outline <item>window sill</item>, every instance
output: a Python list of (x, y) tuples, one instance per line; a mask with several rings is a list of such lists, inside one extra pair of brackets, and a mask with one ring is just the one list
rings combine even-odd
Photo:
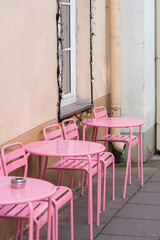
[(86, 111), (92, 108), (93, 106), (93, 104), (91, 103), (81, 102), (78, 102), (71, 104), (61, 108), (61, 112), (60, 119), (61, 121), (67, 118), (69, 118), (69, 117), (84, 111)]

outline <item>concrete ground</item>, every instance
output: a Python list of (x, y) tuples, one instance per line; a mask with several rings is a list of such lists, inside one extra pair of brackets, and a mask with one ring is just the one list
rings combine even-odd
[[(125, 163), (116, 164), (116, 179), (115, 183), (116, 187), (116, 198), (113, 202), (111, 198), (112, 191), (111, 172), (111, 168), (108, 168), (107, 177), (106, 209), (107, 210), (101, 212), (100, 219), (100, 226), (96, 227), (96, 177), (93, 178), (93, 201), (94, 223), (94, 240), (160, 240), (160, 156), (157, 155), (144, 164), (144, 186), (140, 187), (140, 178), (137, 178), (137, 168), (136, 164), (133, 164), (132, 169), (132, 184), (127, 186), (127, 193), (125, 199), (122, 199), (125, 170)], [(84, 196), (80, 196), (80, 191), (77, 191), (74, 195), (74, 240), (89, 240), (89, 226), (87, 223), (87, 186), (85, 186), (85, 192)], [(66, 206), (59, 214), (59, 240), (70, 240), (70, 231), (69, 206)], [(46, 227), (45, 225), (41, 231), (40, 240), (46, 240)], [(27, 238), (27, 231), (26, 236)]]

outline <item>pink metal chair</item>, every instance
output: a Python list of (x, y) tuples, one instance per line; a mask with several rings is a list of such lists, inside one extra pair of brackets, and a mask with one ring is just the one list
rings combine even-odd
[[(4, 173), (5, 176), (8, 176), (12, 172), (24, 166), (24, 178), (27, 174), (28, 164), (28, 158), (29, 154), (26, 154), (23, 145), (19, 142), (9, 144), (1, 149), (2, 163), (3, 163)], [(52, 239), (58, 240), (58, 209), (62, 207), (66, 203), (70, 200), (70, 206), (71, 228), (71, 240), (73, 240), (73, 196), (72, 192), (69, 188), (65, 187), (57, 187), (56, 191), (52, 198), (53, 206), (54, 204), (54, 209), (52, 209)], [(19, 204), (15, 206), (0, 206), (0, 218), (9, 218), (18, 219), (18, 222), (16, 231), (16, 235), (15, 239), (18, 240), (18, 231), (20, 225), (20, 239), (23, 239), (23, 221), (29, 219), (28, 215), (29, 213), (26, 207), (26, 204)], [(42, 226), (47, 222), (47, 215), (48, 201), (39, 201), (33, 203), (33, 219), (36, 225), (36, 240), (40, 239), (39, 238), (39, 231)], [(0, 165), (0, 174), (4, 174), (3, 173)]]
[[(43, 176), (44, 180), (46, 176), (46, 171), (50, 169), (58, 170), (58, 174), (57, 185), (62, 185), (63, 177), (64, 170), (73, 170), (72, 172), (71, 185), (71, 189), (73, 189), (74, 177), (74, 172), (75, 170), (82, 171), (82, 174), (84, 174), (84, 171), (88, 172), (88, 163), (86, 162), (79, 161), (79, 159), (77, 158), (62, 158), (57, 162), (53, 164), (50, 166), (48, 166), (48, 157), (46, 157), (45, 165), (44, 170), (44, 178)], [(43, 130), (44, 139), (47, 140), (52, 140), (63, 139), (63, 134), (61, 128), (58, 124), (55, 124), (45, 127)], [(96, 171), (96, 161), (93, 161), (92, 164), (92, 169), (95, 169), (95, 173)], [(83, 183), (84, 178), (82, 178), (82, 182), (81, 186), (82, 186), (81, 194), (83, 195), (83, 189), (84, 181)]]
[[(53, 124), (55, 125), (50, 125), (45, 127), (43, 130), (44, 139), (47, 140), (56, 140), (60, 139), (59, 140), (63, 139), (63, 135), (61, 129), (61, 127), (57, 124)], [(47, 178), (46, 177), (46, 173), (47, 169), (53, 169), (52, 166), (48, 166), (48, 157), (46, 157), (44, 169), (43, 179)], [(58, 172), (57, 185), (60, 186), (62, 185), (62, 179), (61, 175), (63, 175), (63, 171), (59, 170)]]
[[(123, 142), (129, 144), (129, 140), (130, 136), (128, 135), (117, 135), (109, 134), (108, 132), (108, 128), (106, 128), (106, 132), (105, 135), (99, 138), (96, 137), (96, 141), (103, 141), (105, 146), (106, 146), (106, 142)], [(93, 109), (94, 117), (97, 118), (108, 118), (108, 115), (105, 107), (101, 106), (100, 107), (96, 107)], [(131, 148), (137, 145), (137, 157), (138, 173), (138, 177), (140, 177), (139, 159), (139, 141), (138, 137), (133, 135), (131, 141)], [(96, 134), (97, 136), (97, 133)]]
[[(100, 154), (100, 160), (102, 164), (102, 170), (101, 170), (103, 173), (103, 210), (105, 210), (105, 205), (106, 187), (106, 168), (112, 164), (112, 198), (114, 201), (115, 197), (115, 163), (113, 154), (109, 152), (104, 152)], [(72, 139), (79, 140), (79, 135), (78, 128), (74, 119), (67, 119), (62, 121), (62, 125), (64, 133), (65, 139), (70, 140), (74, 140)], [(92, 170), (92, 176), (97, 173), (97, 167), (94, 167)], [(93, 155), (92, 157), (92, 161), (94, 165), (97, 160), (97, 157)], [(82, 179), (84, 178), (84, 173), (82, 176)], [(82, 180), (82, 181), (83, 184), (84, 180)], [(84, 138), (83, 140), (85, 140)]]
[(4, 176), (4, 170), (3, 170), (1, 158), (0, 159), (0, 176)]
[[(28, 155), (26, 154), (22, 144), (20, 143), (13, 143), (6, 146), (1, 149), (2, 160), (4, 171), (4, 175), (6, 176), (13, 171), (19, 168), (24, 167), (24, 177), (26, 177), (27, 173), (28, 165), (27, 163)], [(21, 224), (20, 233), (20, 239), (23, 239), (23, 221), (27, 219), (28, 221), (29, 219), (28, 213), (29, 215), (27, 204), (19, 204), (17, 205), (5, 206), (1, 206), (0, 211), (0, 217), (3, 218), (9, 218), (18, 219), (18, 222), (16, 232), (15, 239), (18, 239), (18, 233), (19, 227)], [(39, 231), (41, 227), (42, 226), (47, 222), (47, 218), (46, 214), (42, 217), (41, 218), (41, 214), (48, 209), (48, 203), (44, 201), (45, 202), (39, 201), (41, 202), (34, 202), (33, 205), (34, 210), (33, 215), (34, 221), (36, 225), (36, 240), (40, 239), (39, 238)], [(12, 148), (12, 150), (13, 151), (5, 152), (10, 149), (8, 148)], [(16, 147), (15, 148), (14, 151), (12, 147)]]

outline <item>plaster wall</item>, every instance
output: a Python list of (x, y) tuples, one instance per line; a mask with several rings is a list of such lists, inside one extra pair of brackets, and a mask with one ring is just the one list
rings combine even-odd
[(15, 1), (7, 0), (5, 1), (0, 1), (0, 27), (1, 31), (0, 46), (0, 101), (1, 105), (0, 110), (0, 120), (2, 121), (0, 127), (1, 136), (0, 140), (0, 144), (4, 143), (45, 122), (56, 117), (57, 88), (56, 71), (56, 25), (55, 21), (56, 11), (56, 2), (49, 0), (44, 1), (40, 0)]
[[(144, 133), (147, 131), (152, 132), (152, 137), (154, 140), (151, 144), (152, 146), (152, 152), (154, 152), (155, 146), (155, 140), (153, 134), (155, 135), (153, 128), (155, 128), (155, 2), (150, 0), (120, 0), (120, 26), (121, 38), (120, 42), (121, 48), (121, 97), (122, 117), (132, 117), (144, 119), (145, 123), (143, 127), (144, 136), (144, 142), (149, 142), (145, 138), (150, 135)], [(138, 128), (134, 128), (134, 132), (138, 132)], [(129, 130), (124, 130), (124, 132)], [(152, 131), (148, 130), (152, 129)]]
[[(0, 105), (0, 118), (1, 122), (0, 127), (1, 136), (0, 140), (0, 144), (5, 143), (44, 123), (57, 118), (58, 87), (57, 86), (57, 48), (56, 25), (56, 19), (57, 5), (56, 1), (48, 0), (26, 0), (22, 1), (16, 0), (14, 2), (10, 0), (0, 1), (0, 27), (1, 31), (0, 46)], [(90, 16), (89, 5), (89, 1), (83, 0), (76, 0), (77, 40), (77, 50), (76, 55), (77, 59), (77, 95), (80, 100), (89, 100), (91, 95), (90, 86), (90, 68), (89, 64), (90, 58), (90, 43), (89, 22)], [(93, 68), (95, 77), (94, 92), (94, 100), (103, 97), (110, 93), (110, 85), (108, 76), (109, 68), (107, 61), (108, 52), (107, 35), (107, 15), (106, 0), (101, 0), (100, 3), (96, 2), (94, 12), (96, 23), (94, 30), (96, 34), (93, 51), (95, 64)]]
[(121, 47), (121, 93), (122, 116), (125, 117), (134, 117), (141, 118), (145, 120), (145, 125), (143, 129), (145, 131), (151, 127), (155, 124), (155, 29), (155, 19), (154, 1), (146, 0), (129, 0), (131, 1), (124, 0), (120, 0), (120, 13)]
[[(108, 36), (109, 20), (108, 9), (106, 4), (106, 0), (99, 1), (94, 1), (94, 7), (93, 12), (95, 24), (93, 24), (93, 31), (96, 35), (93, 39), (93, 63), (94, 61), (93, 70), (93, 74), (95, 81), (93, 85), (93, 92), (94, 92), (93, 96), (94, 100), (95, 100), (110, 93), (109, 65), (109, 45)], [(90, 24), (89, 20), (90, 8), (90, 1), (82, 0), (78, 0), (77, 3), (77, 94), (79, 99), (90, 100), (90, 80), (89, 82), (90, 76)]]

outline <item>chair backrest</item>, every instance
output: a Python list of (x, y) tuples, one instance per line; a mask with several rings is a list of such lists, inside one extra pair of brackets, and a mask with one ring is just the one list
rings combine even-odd
[(58, 140), (63, 139), (63, 136), (61, 128), (58, 124), (53, 124), (55, 125), (50, 125), (45, 127), (43, 130), (44, 139), (47, 140)]
[(28, 164), (28, 158), (29, 154), (26, 154), (23, 144), (19, 142), (15, 142), (7, 145), (3, 147), (2, 146), (1, 153), (2, 161), (4, 169), (4, 173), (6, 177), (7, 176), (13, 171), (22, 167), (24, 167), (24, 175), (22, 176), (26, 177), (27, 176)]
[(64, 132), (64, 136), (66, 140), (79, 140), (79, 135), (78, 128), (76, 124), (76, 121), (74, 119), (70, 118), (70, 119), (63, 120), (62, 123), (62, 127)]
[(4, 170), (3, 172), (2, 161), (0, 157), (0, 176), (4, 176)]
[(100, 107), (96, 107), (93, 109), (94, 117), (97, 118), (108, 118), (108, 115), (105, 107), (101, 106)]

